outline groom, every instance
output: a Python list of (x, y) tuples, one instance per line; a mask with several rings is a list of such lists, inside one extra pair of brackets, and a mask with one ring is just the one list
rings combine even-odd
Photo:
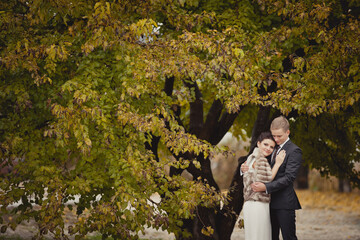
[[(290, 141), (289, 136), (290, 133), (288, 120), (285, 117), (281, 116), (272, 121), (270, 128), (270, 130), (279, 148), (275, 149), (271, 157), (271, 168), (274, 164), (276, 155), (282, 150), (286, 151), (284, 162), (280, 167), (277, 174), (272, 182), (266, 183), (256, 182), (251, 185), (253, 191), (258, 192), (265, 191), (271, 195), (270, 209), (270, 213), (272, 229), (272, 240), (279, 240), (279, 232), (280, 228), (284, 240), (297, 240), (296, 234), (295, 217), (295, 210), (301, 209), (299, 201), (293, 187), (293, 184), (302, 162), (302, 152), (300, 148)], [(247, 165), (241, 167), (242, 172), (247, 171)]]

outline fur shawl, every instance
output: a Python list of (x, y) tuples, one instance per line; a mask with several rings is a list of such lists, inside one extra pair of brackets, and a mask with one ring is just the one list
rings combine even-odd
[(247, 163), (249, 166), (249, 170), (243, 176), (243, 182), (244, 186), (243, 190), (244, 196), (244, 201), (253, 200), (253, 201), (270, 202), (270, 195), (263, 192), (253, 192), (250, 185), (255, 182), (261, 182), (266, 183), (271, 181), (271, 174), (272, 176), (271, 168), (269, 164), (267, 159), (261, 154), (260, 150), (256, 147), (251, 155), (247, 159)]

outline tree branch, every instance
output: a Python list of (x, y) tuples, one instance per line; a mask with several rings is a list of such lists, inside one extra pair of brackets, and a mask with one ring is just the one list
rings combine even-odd
[(202, 130), (203, 126), (203, 105), (202, 94), (196, 82), (197, 81), (192, 82), (185, 80), (184, 82), (185, 86), (189, 88), (190, 91), (194, 91), (195, 95), (195, 99), (194, 101), (190, 103), (190, 116), (189, 133), (196, 135), (194, 136), (199, 136)]
[[(156, 136), (151, 133), (148, 133), (148, 134), (151, 138), (151, 143), (146, 142), (145, 144), (145, 148), (148, 150), (152, 151), (155, 157), (156, 161), (160, 162), (159, 161), (158, 150), (158, 144), (160, 140), (160, 137)], [(170, 77), (165, 79), (165, 84), (163, 91), (168, 95), (166, 96), (171, 96), (172, 94), (174, 82), (175, 78), (173, 77)]]
[(158, 149), (158, 144), (160, 140), (160, 137), (154, 135), (150, 133), (147, 134), (150, 136), (151, 136), (151, 143), (145, 142), (145, 148), (148, 150), (152, 151), (152, 152), (154, 155), (157, 162), (159, 162)]
[(254, 124), (254, 126), (252, 130), (252, 134), (251, 141), (250, 149), (254, 149), (252, 148), (255, 147), (257, 139), (261, 132), (268, 131), (269, 131), (270, 123), (269, 119), (270, 115), (271, 107), (269, 106), (260, 106), (257, 114), (257, 118)]
[(218, 121), (219, 117), (220, 118), (223, 107), (223, 105), (219, 99), (215, 99), (212, 104), (211, 108), (210, 108), (208, 113), (206, 119), (204, 126), (200, 135), (200, 138), (209, 142), (211, 142), (211, 140), (213, 133), (216, 129)]
[(224, 136), (229, 130), (233, 124), (236, 118), (239, 114), (242, 109), (241, 110), (235, 113), (231, 113), (225, 112), (222, 116), (220, 120), (217, 125), (218, 125), (217, 130), (215, 133), (216, 135), (211, 139), (211, 143), (214, 145), (217, 145), (221, 140)]
[[(171, 76), (173, 77), (167, 77), (165, 81), (165, 84), (164, 89), (163, 89), (167, 96), (172, 96), (174, 83), (175, 79), (175, 77)], [(179, 125), (184, 127), (182, 122), (180, 118), (181, 111), (181, 107), (178, 105), (175, 104), (171, 107), (174, 113), (175, 117)]]
[(235, 113), (230, 113), (226, 112), (222, 114), (224, 107), (219, 99), (215, 99), (207, 115), (206, 121), (204, 125), (203, 130), (200, 135), (201, 139), (206, 140), (213, 145), (218, 144), (233, 124), (236, 118), (239, 114), (241, 110)]
[(167, 96), (171, 96), (173, 91), (174, 82), (175, 78), (173, 76), (171, 77), (167, 77), (165, 81), (165, 84), (164, 89), (163, 89)]

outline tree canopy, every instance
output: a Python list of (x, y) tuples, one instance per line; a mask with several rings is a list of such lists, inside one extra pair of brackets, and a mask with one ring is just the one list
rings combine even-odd
[[(11, 0), (0, 3), (0, 149), (1, 168), (12, 167), (12, 172), (1, 174), (0, 193), (2, 215), (8, 213), (10, 204), (20, 202), (14, 211), (20, 213), (17, 220), (2, 226), (15, 228), (19, 222), (34, 218), (39, 226), (38, 238), (49, 232), (59, 239), (66, 238), (67, 231), (80, 237), (94, 231), (116, 238), (136, 238), (146, 225), (174, 232), (178, 238), (187, 238), (186, 230), (198, 239), (230, 237), (235, 218), (241, 209), (241, 178), (236, 174), (227, 199), (222, 195), (211, 173), (210, 162), (211, 155), (220, 150), (215, 146), (229, 130), (238, 133), (244, 128), (254, 140), (259, 132), (266, 129), (273, 113), (294, 116), (297, 132), (309, 126), (307, 120), (336, 118), (347, 128), (348, 138), (352, 143), (351, 154), (344, 156), (347, 170), (358, 160), (360, 83), (359, 78), (360, 42), (359, 1), (320, 1), (240, 0), (146, 0), (101, 1), (43, 0)], [(324, 130), (335, 134), (323, 146), (332, 148), (333, 153), (326, 162), (306, 161), (318, 168), (335, 169), (331, 166), (347, 146), (333, 139), (344, 133), (331, 132), (340, 123), (335, 123)], [(81, 196), (75, 208), (80, 217), (76, 224), (65, 231), (62, 216), (65, 208), (76, 196)], [(256, 123), (245, 123), (249, 117), (249, 108), (259, 110)], [(193, 177), (193, 181), (184, 181), (179, 174), (186, 169)], [(318, 137), (314, 134), (299, 138), (304, 144), (311, 143), (307, 136)], [(359, 184), (358, 172), (352, 172), (352, 182)], [(162, 200), (156, 203), (150, 197), (157, 192)], [(199, 233), (192, 229), (190, 224), (199, 224)], [(171, 166), (170, 174), (165, 174), (164, 166)]]

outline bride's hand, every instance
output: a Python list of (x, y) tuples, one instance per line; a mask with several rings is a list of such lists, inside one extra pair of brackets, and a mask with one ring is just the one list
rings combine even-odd
[(245, 161), (241, 166), (241, 172), (244, 173), (248, 171), (249, 170), (249, 166), (247, 165), (247, 161)]
[(284, 161), (286, 155), (286, 151), (285, 150), (281, 150), (279, 153), (279, 155), (278, 153), (276, 157), (276, 161), (275, 163), (279, 165), (281, 165)]

